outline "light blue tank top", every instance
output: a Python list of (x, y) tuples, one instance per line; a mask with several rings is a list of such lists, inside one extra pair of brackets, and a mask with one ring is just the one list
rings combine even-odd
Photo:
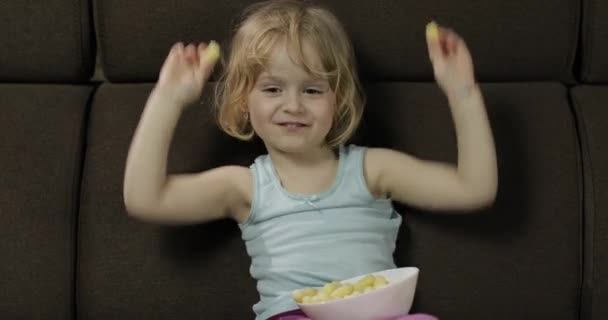
[(346, 147), (340, 145), (338, 174), (332, 188), (320, 194), (295, 194), (287, 192), (282, 186), (269, 156), (259, 156), (251, 166), (254, 179), (254, 188), (251, 212), (248, 220), (239, 225), (247, 251), (252, 261), (250, 271), (253, 278), (257, 280), (257, 287), (261, 300), (252, 307), (258, 320), (265, 320), (271, 316), (298, 308), (290, 296), (293, 290), (304, 287), (317, 287), (334, 280), (341, 280), (360, 275), (395, 267), (393, 256), (398, 231), (402, 220), (400, 215), (394, 210), (390, 199), (375, 199), (368, 190), (364, 177), (363, 164), (365, 148), (354, 145)]

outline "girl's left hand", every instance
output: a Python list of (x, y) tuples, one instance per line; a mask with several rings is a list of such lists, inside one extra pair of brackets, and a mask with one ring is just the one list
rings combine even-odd
[(427, 28), (426, 37), (428, 49), (429, 57), (432, 62), (435, 78), (439, 86), (449, 98), (455, 98), (465, 96), (469, 93), (475, 84), (475, 78), (472, 60), (470, 53), (463, 39), (451, 29), (441, 27), (431, 23)]

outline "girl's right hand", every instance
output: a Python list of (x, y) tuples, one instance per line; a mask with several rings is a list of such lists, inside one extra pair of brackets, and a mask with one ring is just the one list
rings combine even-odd
[(203, 88), (213, 69), (219, 57), (219, 46), (215, 41), (211, 41), (209, 44), (201, 43), (197, 45), (191, 44), (185, 46), (180, 42), (173, 45), (161, 69), (158, 82), (155, 89), (167, 95), (182, 107), (189, 105), (200, 98)]

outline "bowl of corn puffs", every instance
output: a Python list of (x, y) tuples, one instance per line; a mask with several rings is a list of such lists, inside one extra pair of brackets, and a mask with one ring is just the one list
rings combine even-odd
[(386, 270), (358, 276), (353, 278), (329, 282), (322, 287), (312, 288), (304, 288), (293, 291), (291, 295), (302, 311), (309, 317), (316, 320), (328, 320), (345, 319), (354, 320), (389, 319), (396, 316), (408, 314), (412, 304), (418, 279), (419, 269), (415, 267), (406, 267)]

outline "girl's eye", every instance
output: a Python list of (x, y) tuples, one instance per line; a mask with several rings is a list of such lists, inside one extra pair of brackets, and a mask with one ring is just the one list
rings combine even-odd
[(324, 93), (320, 90), (311, 88), (310, 89), (306, 89), (305, 92), (307, 94), (320, 94)]
[(272, 93), (278, 93), (280, 92), (280, 88), (276, 87), (267, 87), (262, 90), (263, 92)]

